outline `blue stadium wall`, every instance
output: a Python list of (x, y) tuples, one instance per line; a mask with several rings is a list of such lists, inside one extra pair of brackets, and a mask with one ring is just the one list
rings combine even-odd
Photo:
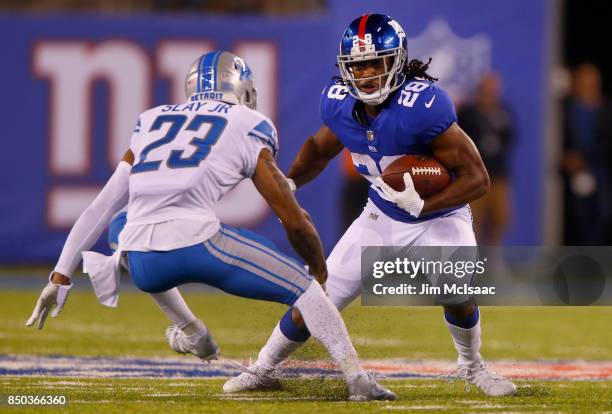
[[(368, 1), (332, 2), (328, 14), (289, 18), (174, 15), (0, 14), (0, 72), (2, 143), (0, 170), (0, 263), (54, 262), (66, 237), (70, 221), (111, 173), (120, 153), (127, 145), (131, 130), (125, 117), (151, 106), (177, 101), (181, 94), (178, 72), (197, 56), (191, 52), (215, 48), (242, 51), (256, 60), (254, 71), (261, 90), (263, 109), (278, 125), (281, 147), (278, 163), (285, 171), (304, 140), (320, 127), (319, 104), (320, 91), (336, 72), (335, 58), (341, 33), (350, 20), (365, 12), (389, 13), (405, 27), (411, 57), (436, 57), (446, 66), (439, 66), (442, 84), (452, 90), (458, 102), (467, 97), (478, 75), (491, 69), (502, 73), (505, 85), (504, 97), (516, 115), (518, 142), (512, 154), (513, 225), (505, 240), (512, 244), (538, 244), (542, 240), (546, 105), (550, 64), (551, 2), (526, 0), (507, 2), (433, 0), (428, 1)], [(317, 180), (299, 190), (298, 199), (313, 216), (328, 254), (339, 237), (339, 190), (342, 183), (341, 164), (335, 160)], [(267, 236), (287, 252), (291, 251), (282, 228), (271, 214), (258, 210), (242, 223)], [(65, 98), (80, 96), (79, 106), (62, 106)], [(116, 70), (116, 59), (125, 59), (123, 72)], [(250, 206), (238, 205), (238, 209), (249, 214)], [(86, 82), (72, 75), (88, 73)], [(101, 241), (96, 248), (106, 250)], [(71, 197), (80, 202), (70, 204)]]

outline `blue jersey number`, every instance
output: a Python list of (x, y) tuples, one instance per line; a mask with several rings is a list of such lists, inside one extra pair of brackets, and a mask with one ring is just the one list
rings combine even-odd
[[(195, 153), (188, 157), (183, 157), (183, 150), (172, 150), (166, 162), (167, 167), (171, 169), (197, 167), (205, 159), (210, 152), (211, 148), (218, 140), (227, 125), (227, 119), (218, 116), (206, 115), (196, 115), (184, 130), (191, 131), (197, 131), (202, 125), (207, 123), (211, 125), (207, 134), (203, 138), (195, 137), (191, 140), (190, 144), (196, 147)], [(165, 136), (151, 143), (144, 148), (140, 154), (139, 161), (132, 169), (132, 173), (138, 173), (158, 170), (162, 162), (161, 160), (151, 161), (146, 161), (147, 156), (151, 150), (158, 148), (173, 141), (181, 130), (187, 119), (187, 115), (160, 115), (154, 121), (149, 131), (150, 132), (159, 130), (165, 123), (169, 123), (170, 126)]]

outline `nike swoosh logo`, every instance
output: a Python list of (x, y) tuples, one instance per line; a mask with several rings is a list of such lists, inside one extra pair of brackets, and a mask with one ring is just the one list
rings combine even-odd
[(430, 108), (432, 105), (436, 97), (436, 95), (434, 95), (429, 102), (425, 103), (425, 107), (427, 108)]

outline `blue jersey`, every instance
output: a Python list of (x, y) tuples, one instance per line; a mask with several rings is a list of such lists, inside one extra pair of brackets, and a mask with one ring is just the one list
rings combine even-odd
[[(353, 162), (358, 172), (372, 183), (391, 162), (406, 154), (431, 154), (431, 142), (453, 124), (457, 119), (453, 104), (447, 93), (432, 82), (419, 78), (414, 78), (407, 81), (397, 90), (391, 94), (376, 118), (359, 120), (359, 116), (355, 110), (356, 99), (349, 94), (346, 86), (333, 81), (323, 91), (321, 101), (321, 117), (324, 124), (329, 127), (345, 147), (350, 151)], [(377, 186), (370, 185), (369, 197), (376, 206), (393, 219), (406, 222), (422, 221), (447, 214), (455, 208), (439, 212), (416, 219), (387, 199)]]

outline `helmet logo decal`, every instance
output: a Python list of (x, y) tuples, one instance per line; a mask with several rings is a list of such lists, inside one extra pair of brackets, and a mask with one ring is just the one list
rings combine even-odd
[(250, 78), (252, 73), (250, 69), (243, 59), (237, 56), (233, 58), (234, 68), (240, 71), (240, 80), (246, 79)]
[(391, 20), (387, 23), (396, 30), (398, 36), (402, 41), (405, 37), (405, 33), (403, 30), (403, 29), (398, 22), (394, 20)]
[(241, 71), (244, 71), (246, 65), (243, 59), (237, 56), (236, 56), (233, 58), (234, 68)]
[(240, 80), (246, 79), (250, 79), (252, 75), (252, 73), (250, 69), (247, 65), (245, 65), (245, 69), (240, 75)]

